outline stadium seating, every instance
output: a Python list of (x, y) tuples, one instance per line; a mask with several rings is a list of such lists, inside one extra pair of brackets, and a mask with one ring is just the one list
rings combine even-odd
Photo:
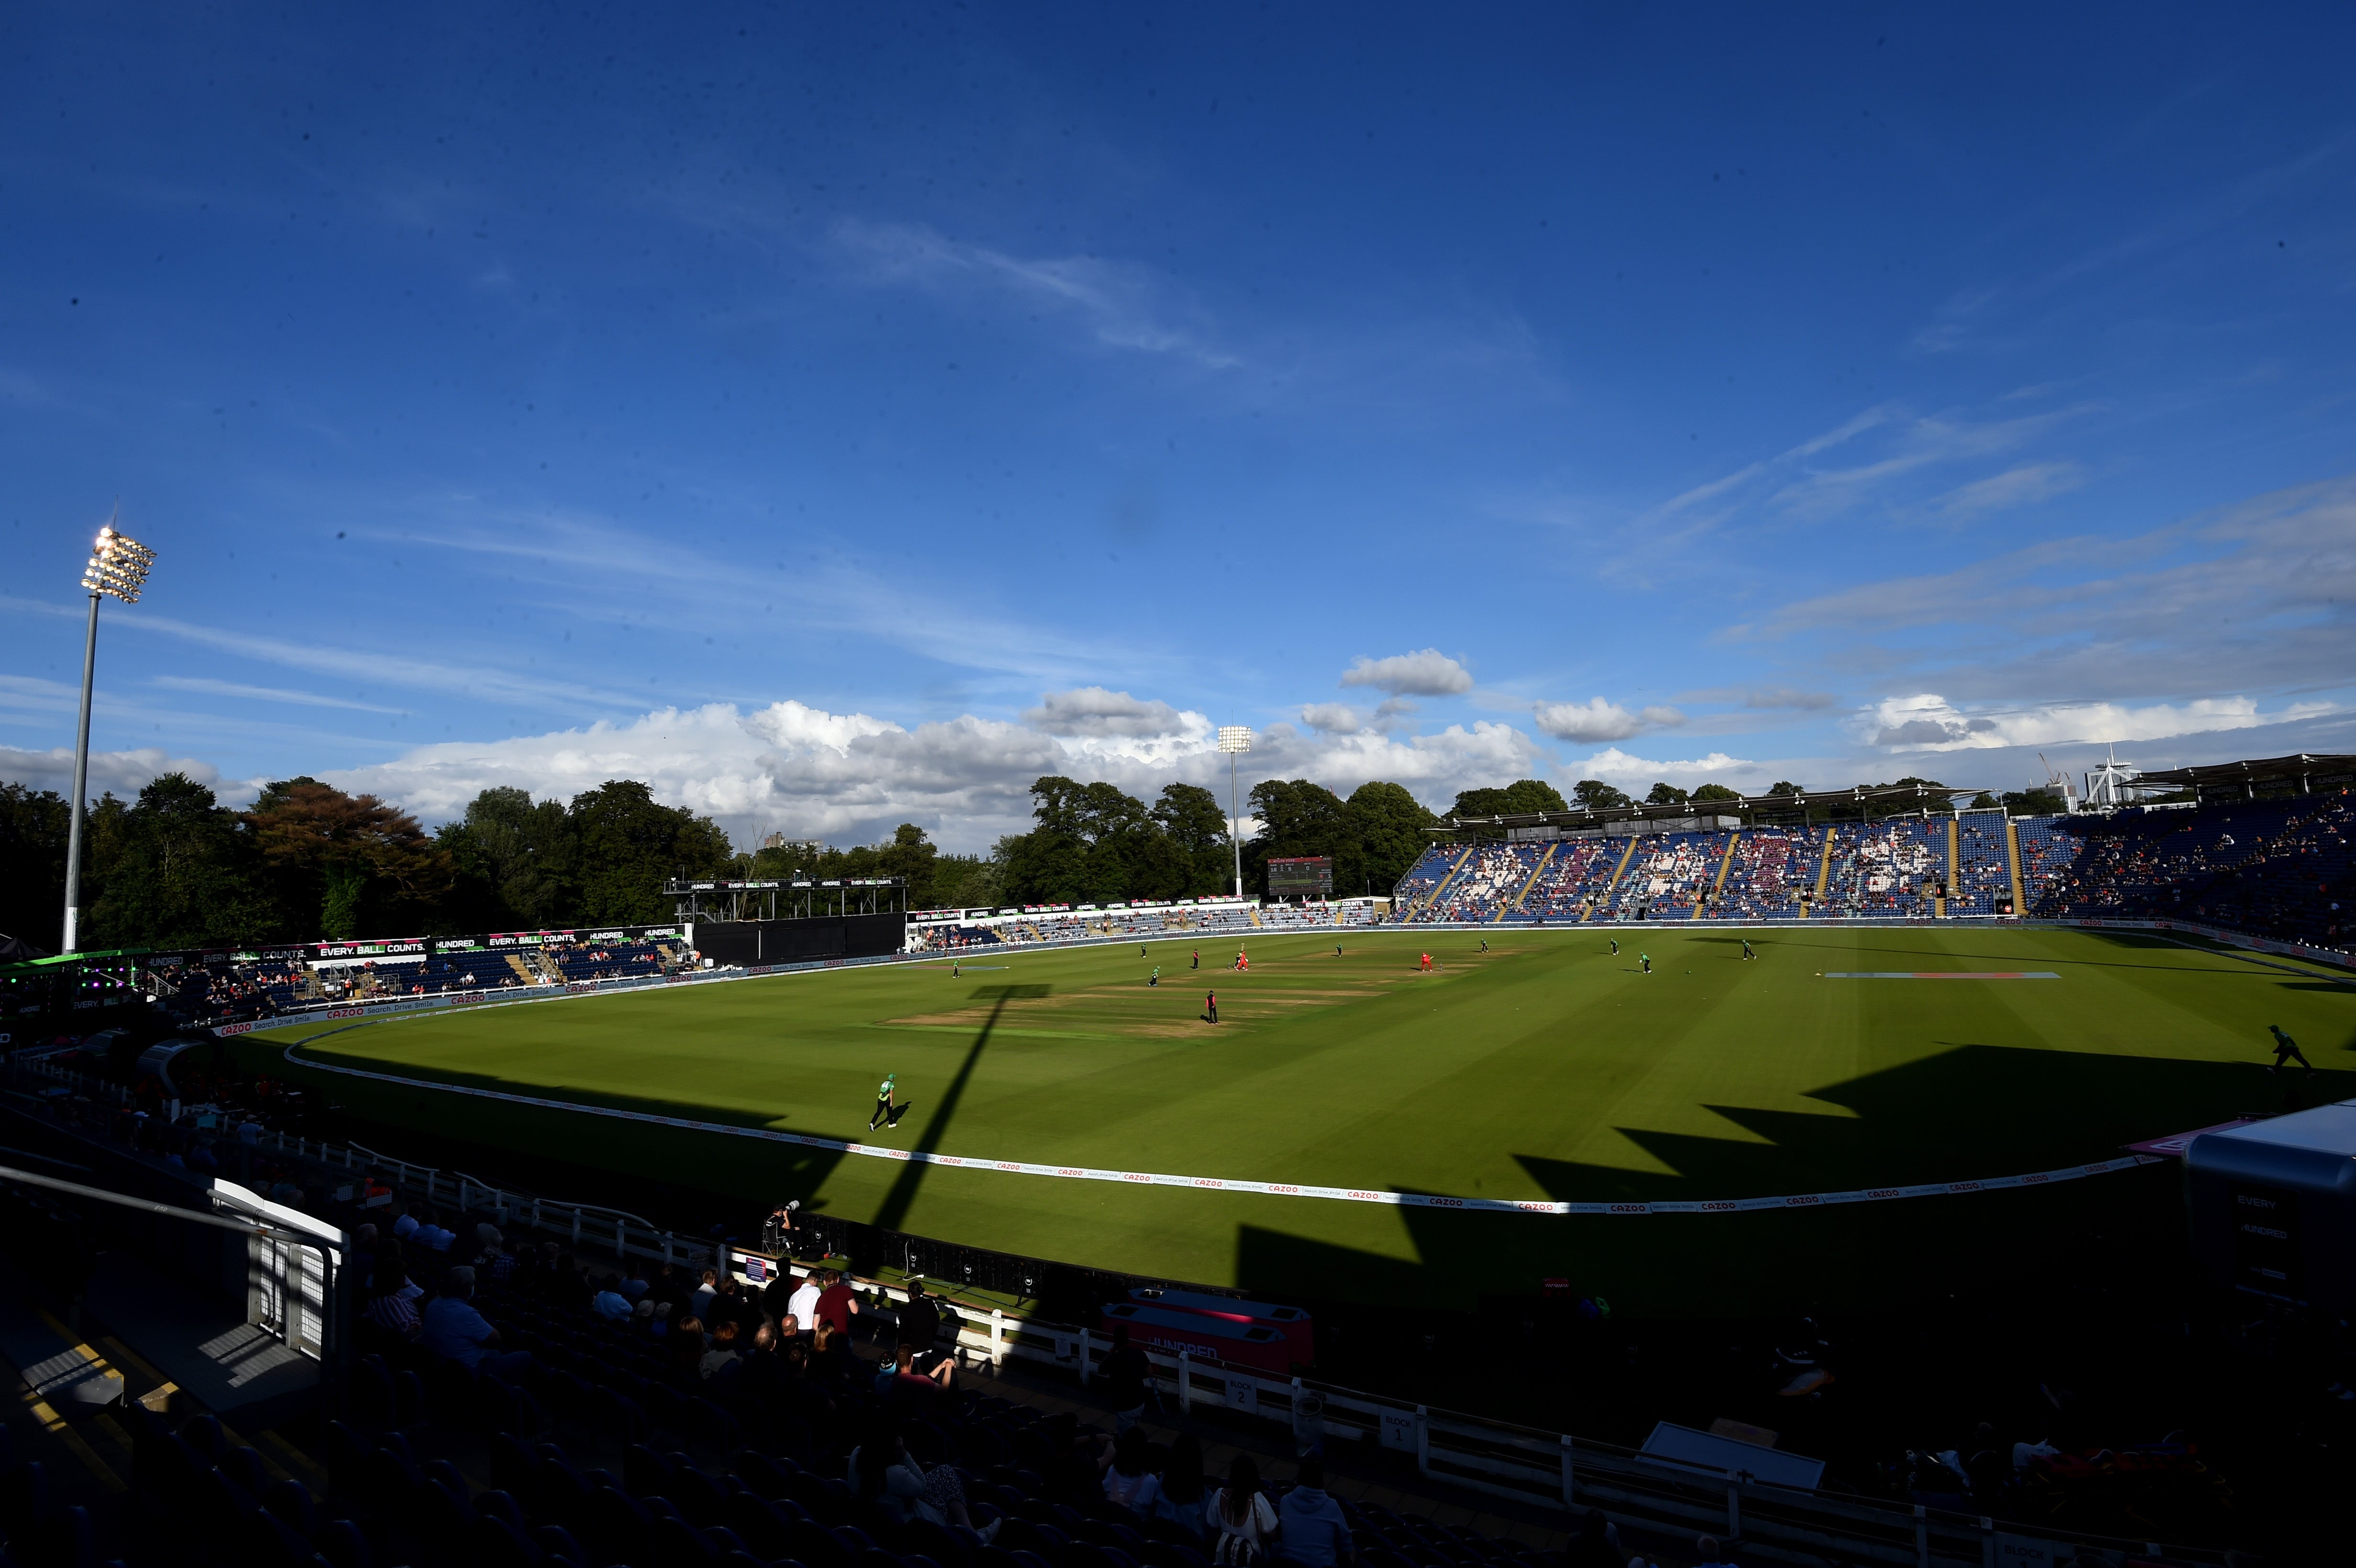
[(1822, 830), (1772, 827), (1748, 830), (1738, 836), (1734, 855), (1714, 913), (1722, 918), (1752, 919), (1797, 915), (1804, 894), (1812, 894), (1820, 861)]
[(1861, 915), (1923, 916), (1933, 912), (1933, 886), (1944, 879), (1946, 859), (1945, 822), (1912, 817), (1833, 825), (1829, 867), (1825, 881), (1825, 904), (1828, 912)]

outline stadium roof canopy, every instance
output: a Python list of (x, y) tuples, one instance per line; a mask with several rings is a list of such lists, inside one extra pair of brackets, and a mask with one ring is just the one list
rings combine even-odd
[(2311, 793), (2318, 786), (2346, 786), (2356, 782), (2356, 754), (2298, 754), (2284, 757), (2142, 772), (2130, 787), (2144, 789), (2169, 787), (2192, 790), (2199, 798), (2224, 795), (2238, 798), (2254, 798), (2261, 794)]
[(1426, 831), (1441, 834), (1465, 828), (1590, 827), (1629, 820), (1682, 820), (1698, 816), (1765, 812), (1803, 815), (1833, 807), (1880, 808), (1893, 815), (1903, 809), (1950, 810), (1954, 797), (1972, 797), (1983, 792), (1976, 786), (1888, 784), (1838, 790), (1686, 801), (1657, 805), (1642, 803), (1601, 808), (1576, 808), (1559, 812), (1462, 817)]

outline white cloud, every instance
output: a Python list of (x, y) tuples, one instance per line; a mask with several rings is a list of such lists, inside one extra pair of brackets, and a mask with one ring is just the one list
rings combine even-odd
[(160, 676), (153, 677), (150, 684), (165, 688), (302, 706), (335, 708), (378, 713), (393, 714), (406, 711), (401, 709), (283, 688), (259, 687), (209, 678)]
[(1215, 369), (1237, 364), (1236, 357), (1207, 343), (1201, 330), (1179, 325), (1175, 318), (1197, 314), (1179, 305), (1170, 286), (1148, 268), (1089, 256), (1028, 258), (951, 238), (926, 225), (842, 219), (830, 235), (836, 251), (853, 263), (867, 282), (937, 289), (980, 288), (1011, 293), (1033, 305), (1066, 313), (1085, 325), (1094, 340), (1108, 347), (1179, 357)]
[(1187, 718), (1165, 701), (1138, 699), (1126, 691), (1112, 691), (1098, 685), (1043, 694), (1041, 705), (1023, 713), (1024, 720), (1047, 733), (1058, 736), (1162, 736), (1183, 731)]
[[(1301, 720), (1314, 731), (1326, 733), (1349, 734), (1365, 728), (1365, 721), (1356, 710), (1346, 705), (1338, 703), (1306, 704), (1301, 710)], [(1387, 701), (1382, 708), (1388, 709), (1391, 705)]]
[(1675, 727), (1685, 723), (1685, 713), (1673, 707), (1655, 705), (1634, 711), (1598, 697), (1584, 703), (1538, 703), (1533, 708), (1534, 720), (1541, 731), (1558, 739), (1582, 743), (1626, 739), (1649, 730)]
[(2085, 483), (2085, 471), (2074, 463), (2053, 462), (2024, 465), (1962, 486), (1938, 498), (1933, 504), (1948, 517), (1960, 517), (2038, 503), (2079, 488)]
[(1896, 751), (1950, 751), (2044, 745), (2142, 741), (2190, 734), (2250, 728), (2317, 717), (2333, 710), (2332, 703), (2297, 703), (2276, 714), (2261, 714), (2254, 699), (2244, 697), (2134, 707), (2110, 702), (2059, 703), (2027, 707), (1962, 709), (1936, 693), (1886, 698), (1856, 716), (1852, 725), (1869, 744)]
[(1339, 679), (1340, 686), (1374, 688), (1397, 696), (1440, 696), (1460, 694), (1471, 690), (1474, 681), (1463, 665), (1430, 647), (1420, 651), (1377, 659), (1358, 656)]
[[(127, 800), (153, 779), (167, 773), (182, 773), (197, 783), (213, 787), (223, 805), (244, 805), (259, 791), (254, 782), (223, 781), (216, 766), (192, 758), (174, 757), (158, 747), (93, 752), (90, 755), (86, 786), (90, 799), (110, 793)], [(30, 787), (69, 795), (72, 785), (74, 750), (65, 747), (36, 751), (0, 746), (0, 778)]]
[[(428, 744), (391, 762), (323, 775), (344, 789), (372, 791), (434, 822), (453, 818), (484, 787), (520, 786), (539, 797), (568, 797), (617, 777), (646, 781), (659, 800), (712, 816), (741, 843), (772, 830), (841, 843), (871, 841), (904, 820), (922, 825), (945, 847), (971, 852), (1031, 826), (1029, 785), (1044, 773), (1108, 782), (1145, 800), (1176, 781), (1224, 788), (1226, 762), (1213, 747), (1214, 729), (1197, 714), (1181, 713), (1176, 733), (1050, 735), (1033, 726), (967, 716), (909, 727), (865, 713), (835, 713), (787, 699), (748, 713), (728, 704), (657, 710), (632, 720), (497, 741)], [(1461, 789), (1537, 774), (1546, 763), (1531, 738), (1510, 725), (1483, 722), (1425, 735), (1306, 733), (1285, 722), (1260, 729), (1243, 769), (1244, 784), (1267, 777), (1309, 778), (1345, 794), (1371, 779), (1393, 780), (1442, 806)]]
[(1688, 778), (1702, 783), (1733, 774), (1762, 773), (1760, 763), (1715, 752), (1696, 760), (1649, 760), (1612, 747), (1594, 754), (1577, 765), (1576, 771), (1586, 776), (1599, 777), (1607, 781), (1633, 780), (1678, 782)]

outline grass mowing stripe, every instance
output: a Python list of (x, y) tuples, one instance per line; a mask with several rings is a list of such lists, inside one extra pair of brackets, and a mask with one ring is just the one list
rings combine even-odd
[[(877, 1079), (892, 1070), (916, 1107), (901, 1136), (913, 1138), (971, 1058), (958, 1102), (926, 1153), (1123, 1172), (1210, 1172), (1248, 1182), (1461, 1196), (1502, 1203), (1710, 1202), (1968, 1180), (1987, 1170), (2038, 1171), (2103, 1160), (2126, 1143), (2207, 1125), (2280, 1097), (2263, 1070), (2265, 1024), (2280, 1021), (2325, 1066), (2319, 1096), (2356, 1095), (2356, 1080), (2322, 1053), (2350, 1036), (2345, 989), (2211, 954), (2103, 933), (1976, 926), (1750, 931), (1759, 959), (1741, 961), (1740, 933), (1644, 932), (1655, 973), (1639, 976), (1598, 931), (1505, 929), (1483, 933), (1389, 933), (1354, 937), (1344, 958), (1315, 935), (1255, 938), (1253, 970), (1145, 987), (1151, 962), (1117, 945), (1008, 955), (1009, 972), (946, 987), (938, 972), (884, 966), (582, 998), (574, 1005), (424, 1013), (318, 1043), (337, 1062), (566, 1102), (591, 1100), (669, 1117), (862, 1141)], [(1108, 1182), (1018, 1181), (936, 1166), (911, 1192), (908, 1163), (605, 1119), (585, 1137), (577, 1116), (463, 1101), (293, 1068), (363, 1117), (738, 1195), (795, 1196), (854, 1221), (893, 1211), (901, 1229), (1023, 1253), (1208, 1282), (1452, 1298), (1567, 1272), (1598, 1280), (1615, 1303), (1674, 1302), (1681, 1282), (1699, 1294), (1807, 1292), (1810, 1275), (1883, 1291), (1887, 1246), (1929, 1245), (1903, 1231), (1859, 1249), (1855, 1233), (1731, 1259), (1717, 1241), (1718, 1273), (1651, 1243), (1583, 1240), (1566, 1256), (1562, 1228), (1378, 1203), (1271, 1204), (1268, 1197)], [(2064, 973), (2070, 985), (1815, 987), (1816, 967), (1873, 973), (1906, 969)], [(1203, 1021), (1200, 982), (1215, 978), (1224, 1023)], [(1424, 948), (1448, 963), (1444, 975), (1416, 972)]]

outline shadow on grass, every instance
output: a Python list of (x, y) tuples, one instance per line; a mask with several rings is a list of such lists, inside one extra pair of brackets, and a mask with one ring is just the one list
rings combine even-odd
[[(2174, 1168), (2159, 1166), (2045, 1187), (1740, 1214), (1544, 1216), (1414, 1208), (1395, 1211), (1416, 1255), (1412, 1261), (1255, 1226), (1237, 1229), (1237, 1283), (1250, 1290), (1407, 1304), (1494, 1291), (1535, 1292), (1542, 1277), (1562, 1277), (1646, 1313), (1706, 1315), (1903, 1296), (1952, 1271), (2031, 1246), (2066, 1255), (2069, 1228), (2147, 1222), (2177, 1204)], [(2024, 1174), (2111, 1157), (2127, 1142), (2216, 1123), (2240, 1114), (2281, 1112), (2356, 1096), (2356, 1070), (2269, 1075), (2260, 1061), (2225, 1063), (2121, 1057), (1962, 1043), (1932, 1057), (1813, 1091), (1828, 1114), (1710, 1105), (1733, 1129), (1728, 1137), (1622, 1127), (1620, 1133), (1666, 1169), (1655, 1172), (1521, 1155), (1517, 1161), (1548, 1198), (1571, 1201), (1688, 1200), (1791, 1195)]]

